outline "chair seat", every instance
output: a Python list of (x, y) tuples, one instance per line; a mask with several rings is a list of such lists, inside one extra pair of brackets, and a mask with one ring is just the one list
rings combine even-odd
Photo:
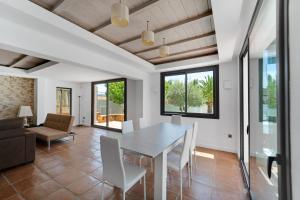
[(126, 191), (130, 188), (142, 178), (146, 173), (146, 169), (144, 168), (139, 167), (128, 163), (124, 163), (124, 167), (126, 178), (126, 186), (125, 191)]
[(178, 155), (178, 154), (174, 152), (170, 152), (169, 154), (168, 152), (167, 159), (167, 165), (168, 167), (173, 169), (174, 170), (178, 171), (181, 170), (180, 167), (180, 155)]

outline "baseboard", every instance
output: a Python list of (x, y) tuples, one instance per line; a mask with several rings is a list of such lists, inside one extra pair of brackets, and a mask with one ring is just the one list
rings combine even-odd
[(216, 146), (217, 145), (203, 144), (197, 144), (197, 146), (205, 148), (213, 149), (216, 150), (228, 152), (237, 154), (237, 153), (236, 149), (229, 148)]

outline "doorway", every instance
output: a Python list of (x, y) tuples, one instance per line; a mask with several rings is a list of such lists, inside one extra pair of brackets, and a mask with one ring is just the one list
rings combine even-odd
[(120, 131), (122, 128), (122, 122), (126, 120), (127, 116), (127, 111), (126, 113), (127, 106), (126, 99), (127, 87), (127, 83), (126, 79), (114, 79), (110, 80), (95, 82), (92, 83), (92, 126), (111, 130)]
[(291, 192), (290, 190), (289, 147), (289, 123), (286, 119), (288, 114), (288, 80), (286, 77), (288, 66), (287, 57), (288, 53), (287, 42), (287, 36), (285, 35), (287, 19), (287, 1), (279, 1), (259, 0), (257, 4), (245, 42), (240, 57), (240, 61), (241, 119), (240, 123), (241, 145), (241, 156), (240, 158), (246, 185), (252, 200), (289, 200)]

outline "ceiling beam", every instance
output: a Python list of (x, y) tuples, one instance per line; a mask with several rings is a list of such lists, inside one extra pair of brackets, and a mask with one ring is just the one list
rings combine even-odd
[[(182, 43), (191, 41), (207, 37), (214, 35), (215, 35), (215, 31), (213, 31), (203, 34), (187, 38), (183, 39), (168, 43), (164, 44), (170, 46)], [(155, 46), (157, 47), (153, 47), (148, 49), (138, 51), (136, 52), (132, 52), (135, 54), (139, 54), (154, 50), (156, 50), (160, 48), (160, 46)]]
[[(211, 45), (195, 49), (184, 51), (172, 54), (171, 53), (168, 57), (164, 57), (164, 58), (168, 58), (172, 56), (183, 55), (181, 54), (192, 53), (198, 51), (208, 50), (209, 49), (213, 48), (217, 48), (217, 44), (213, 44), (215, 45)], [(152, 61), (158, 59), (164, 59), (161, 57), (153, 57), (155, 58), (146, 59), (151, 62)]]
[[(165, 26), (155, 30), (152, 31), (156, 33), (157, 33), (165, 31), (182, 25), (198, 20), (205, 17), (210, 16), (212, 15), (212, 11), (211, 9), (201, 14), (194, 17), (185, 19), (175, 23)], [(116, 44), (117, 45), (121, 45), (134, 41), (138, 39), (140, 39), (140, 35), (138, 35), (131, 38), (125, 40), (121, 42)]]
[[(52, 6), (51, 9), (48, 10), (52, 12), (54, 11), (65, 1), (63, 0), (59, 0), (59, 1), (55, 3), (56, 4)], [(15, 67), (15, 64), (19, 63), (19, 62), (27, 57), (27, 55), (22, 55), (22, 56), (9, 66), (10, 67)]]
[(57, 0), (59, 1), (54, 4), (56, 5), (53, 5), (49, 11), (53, 12), (54, 11), (65, 1), (63, 0)]
[(19, 62), (27, 57), (27, 55), (22, 55), (18, 58), (11, 64), (10, 65), (9, 67), (15, 67), (16, 64), (19, 63)]
[(196, 55), (191, 56), (182, 58), (174, 59), (165, 61), (161, 61), (155, 62), (154, 60), (153, 64), (157, 65), (169, 63), (173, 62), (182, 61), (188, 59), (200, 58), (208, 56), (217, 55), (218, 55), (218, 50), (215, 50), (215, 51), (207, 53)]
[[(158, 2), (160, 0), (151, 0), (149, 1), (148, 1), (137, 6), (129, 10), (129, 15), (131, 15), (146, 8), (146, 7), (150, 7), (149, 6), (154, 4)], [(90, 32), (94, 32), (93, 33), (98, 31), (103, 28), (111, 24), (111, 20), (109, 20), (111, 19), (107, 20), (98, 26), (90, 30)]]

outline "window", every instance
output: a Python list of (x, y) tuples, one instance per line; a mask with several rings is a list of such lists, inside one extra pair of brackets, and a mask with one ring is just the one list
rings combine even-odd
[(71, 115), (72, 113), (72, 99), (72, 90), (71, 88), (67, 88), (57, 87), (56, 90), (56, 113), (58, 114), (67, 115)]
[(161, 73), (161, 115), (168, 115), (179, 114), (183, 116), (191, 117), (212, 118), (219, 118), (219, 102), (218, 95), (219, 91), (218, 86), (218, 66), (211, 66), (209, 67), (205, 67), (190, 69), (182, 70), (178, 71), (166, 72)]

